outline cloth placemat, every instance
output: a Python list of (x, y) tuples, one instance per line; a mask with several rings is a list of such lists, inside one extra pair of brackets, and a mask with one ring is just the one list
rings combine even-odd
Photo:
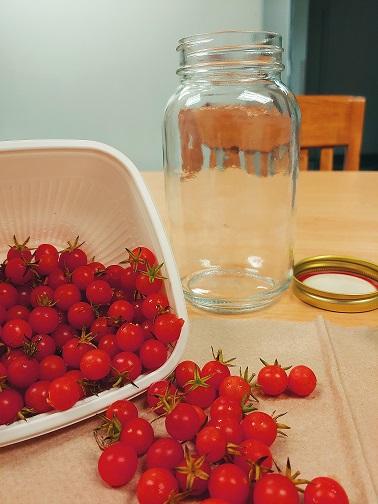
[[(300, 323), (266, 320), (241, 320), (221, 318), (192, 320), (189, 342), (184, 356), (202, 364), (211, 357), (210, 347), (223, 348), (226, 357), (236, 356), (239, 365), (255, 370), (260, 369), (259, 356), (270, 362), (277, 357), (285, 365), (307, 364), (313, 368), (318, 378), (318, 388), (309, 398), (301, 399), (283, 395), (276, 399), (261, 398), (259, 409), (270, 413), (274, 410), (287, 413), (285, 420), (291, 427), (287, 438), (280, 438), (273, 445), (272, 452), (279, 465), (284, 466), (288, 455), (294, 470), (299, 469), (305, 478), (310, 479), (321, 474), (336, 478), (347, 490), (351, 504), (377, 504), (378, 474), (378, 433), (377, 429), (378, 407), (377, 389), (378, 381), (378, 330), (362, 328), (341, 328), (325, 322), (322, 318), (306, 323)], [(65, 504), (136, 503), (135, 490), (138, 474), (130, 484), (120, 489), (110, 489), (102, 484), (97, 474), (98, 449), (91, 432), (98, 424), (98, 419), (92, 419), (50, 434), (0, 450), (0, 503), (11, 504), (27, 500), (29, 504)], [(154, 425), (163, 433), (161, 420)], [(141, 405), (145, 399), (140, 398), (135, 401)]]

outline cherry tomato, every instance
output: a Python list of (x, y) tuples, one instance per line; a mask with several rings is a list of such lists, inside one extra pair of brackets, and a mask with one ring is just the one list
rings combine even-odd
[(1, 362), (5, 367), (7, 369), (9, 365), (12, 361), (21, 357), (24, 357), (25, 355), (23, 351), (19, 349), (11, 349), (10, 351), (5, 353), (1, 358)]
[(111, 299), (112, 299), (113, 293), (112, 289), (108, 282), (104, 280), (94, 280), (87, 286), (86, 291), (86, 296), (89, 302), (93, 304), (100, 305), (106, 304), (110, 303)]
[(32, 329), (29, 323), (21, 319), (14, 319), (5, 323), (2, 329), (2, 340), (8, 347), (12, 348), (16, 348), (21, 347), (24, 343), (26, 339), (30, 339), (32, 335)]
[(227, 443), (240, 444), (243, 438), (242, 431), (239, 421), (232, 417), (222, 416), (215, 419), (210, 420), (210, 421), (207, 425), (216, 427), (216, 428), (221, 430), (225, 434), (227, 441)]
[(249, 482), (245, 473), (238, 467), (233, 464), (228, 463), (215, 467), (210, 476), (208, 487), (210, 496), (214, 498), (223, 498), (230, 504), (244, 504), (249, 494)]
[(178, 484), (175, 478), (169, 470), (164, 468), (150, 468), (143, 473), (137, 485), (137, 497), (140, 504), (164, 504), (169, 501), (170, 497), (176, 494), (178, 490)]
[(299, 494), (293, 482), (287, 477), (281, 474), (276, 473), (272, 474), (266, 474), (254, 484), (253, 499), (254, 504), (299, 504)]
[(155, 254), (149, 249), (146, 247), (140, 246), (133, 249), (129, 255), (129, 260), (130, 265), (135, 269), (133, 270), (145, 271), (148, 266), (152, 266), (156, 264), (157, 260)]
[(200, 427), (200, 421), (197, 413), (191, 404), (179, 403), (175, 407), (165, 418), (165, 424), (167, 432), (173, 438), (179, 441), (184, 441), (193, 439)]
[(119, 487), (124, 485), (130, 481), (135, 475), (138, 461), (136, 451), (130, 446), (128, 446), (121, 442), (117, 442), (105, 448), (101, 454), (98, 463), (98, 471), (102, 480), (112, 487)]
[(72, 407), (79, 399), (80, 395), (77, 384), (70, 378), (63, 376), (51, 381), (48, 392), (48, 400), (52, 407), (60, 411), (66, 410)]
[(154, 441), (147, 451), (146, 460), (146, 464), (147, 468), (162, 467), (168, 469), (174, 469), (184, 457), (184, 452), (180, 443), (172, 438), (161, 438)]
[(168, 356), (168, 352), (167, 348), (164, 344), (159, 341), (153, 339), (149, 339), (143, 343), (140, 349), (140, 357), (143, 367), (149, 370), (153, 370), (157, 369), (163, 365), (166, 361)]
[(10, 247), (7, 253), (7, 259), (8, 261), (14, 258), (22, 258), (24, 261), (29, 262), (32, 258), (32, 253), (30, 249), (28, 248), (27, 243), (29, 242), (29, 238), (24, 242), (19, 244), (15, 236), (14, 237), (14, 245)]
[(235, 400), (241, 402), (247, 399), (251, 392), (251, 385), (243, 378), (239, 376), (230, 376), (225, 378), (224, 378), (219, 387), (219, 395), (224, 397), (228, 397)]
[(304, 504), (349, 504), (349, 499), (344, 489), (338, 482), (331, 478), (327, 477), (317, 477), (310, 482), (307, 486), (304, 493)]
[(124, 379), (121, 381), (134, 381), (141, 373), (142, 368), (140, 359), (137, 355), (131, 352), (120, 352), (114, 356), (111, 362), (112, 372), (113, 376), (121, 375)]
[(225, 435), (222, 431), (218, 429), (213, 426), (207, 426), (198, 432), (195, 443), (196, 449), (199, 455), (205, 455), (206, 459), (209, 463), (213, 463), (219, 461), (225, 456), (226, 452), (226, 448), (227, 440)]
[(77, 335), (75, 331), (71, 326), (67, 324), (62, 323), (58, 325), (58, 327), (51, 334), (55, 341), (56, 345), (58, 348), (62, 348), (65, 343)]
[(0, 303), (3, 307), (7, 309), (14, 305), (17, 301), (18, 293), (15, 287), (9, 283), (7, 282), (0, 282)]
[(275, 420), (269, 415), (263, 412), (255, 411), (245, 416), (240, 425), (243, 433), (244, 439), (254, 439), (260, 441), (270, 447), (276, 438), (277, 434), (277, 424)]
[(142, 322), (145, 319), (143, 314), (142, 311), (142, 300), (136, 299), (138, 300), (132, 301), (132, 303), (134, 310), (134, 315), (133, 322), (138, 324)]
[[(17, 298), (16, 302), (21, 305), (29, 307), (30, 303), (30, 298), (31, 292), (32, 290), (30, 286), (19, 286), (17, 289)], [(0, 302), (0, 306), (2, 306), (1, 301)], [(1, 322), (1, 316), (0, 318), (0, 324)]]
[(47, 285), (40, 285), (35, 287), (34, 287), (30, 293), (30, 302), (33, 307), (48, 305), (53, 302), (54, 298), (54, 292), (52, 288)]
[(124, 322), (131, 322), (134, 317), (134, 310), (133, 305), (129, 302), (125, 300), (117, 300), (112, 303), (109, 308), (107, 314), (110, 318)]
[(288, 379), (288, 387), (289, 391), (300, 397), (305, 397), (311, 394), (314, 390), (316, 386), (317, 380), (315, 375), (313, 371), (306, 366), (300, 365), (291, 369)]
[(40, 244), (36, 249), (34, 254), (37, 261), (38, 260), (43, 256), (48, 255), (55, 257), (58, 260), (59, 254), (57, 250), (53, 245), (49, 244)]
[(30, 268), (25, 261), (25, 260), (19, 257), (15, 257), (7, 262), (5, 266), (5, 274), (8, 279), (15, 285), (23, 285), (29, 282), (32, 278), (32, 272)]
[(238, 448), (240, 455), (236, 455), (234, 458), (234, 463), (238, 466), (247, 474), (249, 474), (253, 463), (257, 462), (264, 457), (266, 457), (264, 461), (261, 464), (262, 467), (270, 469), (272, 466), (272, 457), (270, 449), (263, 443), (259, 441), (250, 439), (244, 441), (240, 444)]
[(135, 270), (131, 267), (122, 270), (121, 274), (120, 275), (120, 281), (122, 289), (126, 290), (127, 291), (131, 291), (135, 290), (135, 283), (137, 274)]
[(163, 312), (168, 308), (169, 304), (168, 298), (161, 292), (151, 294), (144, 299), (142, 303), (142, 312), (144, 316), (148, 319), (152, 320), (158, 315)]
[(80, 369), (84, 377), (90, 380), (100, 380), (104, 378), (109, 374), (110, 370), (110, 364), (111, 360), (109, 355), (105, 352), (101, 350), (97, 349), (92, 349), (85, 353), (82, 357), (80, 361)]
[(257, 378), (257, 382), (260, 387), (265, 394), (271, 396), (278, 396), (286, 390), (288, 382), (288, 378), (285, 370), (281, 366), (277, 365), (267, 365), (262, 368), (259, 372)]
[(200, 423), (200, 428), (202, 428), (207, 421), (207, 416), (203, 409), (196, 405), (192, 405), (196, 412)]
[(75, 369), (73, 370), (67, 371), (64, 375), (65, 378), (71, 380), (77, 388), (79, 396), (79, 399), (81, 399), (86, 395), (85, 393), (85, 389), (81, 381), (85, 378), (84, 377), (80, 370)]
[(213, 402), (210, 408), (210, 413), (211, 419), (215, 419), (219, 418), (223, 416), (227, 416), (235, 418), (236, 420), (240, 422), (243, 415), (242, 408), (239, 402), (234, 400), (227, 397), (220, 396)]
[(57, 269), (58, 267), (58, 258), (53, 255), (47, 254), (45, 254), (40, 256), (40, 258), (36, 260), (36, 269), (40, 275), (47, 275), (51, 273)]
[(72, 305), (81, 301), (81, 294), (79, 288), (75, 284), (71, 283), (67, 283), (57, 287), (54, 293), (54, 299), (58, 308), (66, 312)]
[(48, 395), (48, 391), (50, 382), (45, 380), (32, 383), (28, 388), (25, 393), (25, 404), (28, 408), (32, 408), (36, 413), (43, 413), (48, 411), (52, 409), (52, 407), (47, 401)]
[(208, 362), (203, 366), (202, 371), (202, 376), (210, 376), (210, 378), (206, 381), (217, 390), (218, 390), (221, 383), (223, 379), (231, 375), (229, 367), (225, 364), (217, 360), (213, 360)]
[(46, 333), (48, 334), (54, 331), (57, 327), (59, 323), (59, 317), (56, 309), (48, 306), (38, 306), (30, 312), (28, 321), (33, 331), (37, 333)]
[(26, 307), (22, 305), (14, 305), (7, 310), (6, 315), (6, 320), (19, 319), (25, 320), (27, 321), (29, 317), (30, 312), (27, 307)]
[(119, 400), (110, 405), (107, 409), (105, 413), (105, 417), (111, 421), (115, 416), (117, 418), (123, 427), (130, 421), (138, 417), (138, 410), (134, 403), (126, 399), (122, 400)]
[(182, 362), (178, 364), (175, 370), (175, 378), (178, 386), (183, 388), (189, 380), (193, 380), (196, 369), (199, 373), (200, 370), (198, 365), (192, 361), (188, 360)]
[(47, 278), (47, 282), (50, 287), (54, 290), (58, 287), (63, 284), (68, 283), (68, 278), (65, 273), (61, 268), (57, 268), (50, 273)]
[(185, 401), (190, 404), (196, 405), (204, 409), (208, 408), (214, 401), (216, 397), (216, 390), (211, 386), (207, 386), (207, 382), (203, 382), (194, 388), (189, 384), (184, 387)]
[(15, 387), (20, 388), (25, 388), (37, 381), (40, 375), (40, 367), (38, 361), (35, 359), (24, 356), (13, 360), (9, 365), (7, 369), (7, 379), (10, 384)]
[(154, 432), (152, 427), (150, 423), (146, 420), (142, 418), (135, 418), (127, 422), (127, 423), (122, 429), (121, 436), (120, 440), (126, 444), (133, 447), (136, 451), (138, 456), (143, 455), (150, 447), (154, 440)]
[(94, 336), (97, 341), (99, 341), (101, 337), (107, 334), (114, 333), (114, 328), (110, 323), (110, 322), (107, 317), (103, 316), (102, 316), (95, 319), (90, 328), (90, 333)]
[(76, 268), (72, 273), (72, 282), (81, 290), (85, 290), (87, 287), (94, 279), (95, 274), (93, 269), (88, 265), (83, 265), (85, 266), (80, 266)]
[(161, 290), (163, 282), (162, 279), (152, 274), (151, 275), (146, 272), (142, 272), (137, 274), (135, 284), (136, 288), (141, 295), (147, 296), (153, 293), (157, 293)]
[(87, 266), (93, 271), (94, 275), (96, 275), (103, 274), (105, 271), (105, 266), (101, 263), (97, 261), (93, 261), (95, 262), (88, 263)]
[(119, 328), (116, 333), (116, 339), (118, 347), (122, 350), (134, 352), (138, 350), (141, 346), (144, 340), (143, 332), (141, 328), (138, 324), (130, 323), (123, 323)]
[(46, 357), (55, 353), (56, 347), (55, 339), (51, 336), (46, 334), (38, 334), (33, 336), (31, 341), (36, 345), (36, 352), (34, 356), (39, 362)]
[(42, 359), (40, 363), (40, 380), (46, 380), (50, 381), (61, 376), (63, 376), (66, 371), (66, 365), (64, 361), (60, 356), (56, 355), (49, 355)]
[(17, 415), (22, 409), (24, 404), (23, 399), (20, 393), (12, 389), (7, 389), (0, 391), (0, 425), (8, 424), (12, 422), (16, 419)]
[(64, 251), (60, 254), (59, 261), (59, 265), (62, 269), (66, 269), (70, 272), (75, 271), (73, 270), (79, 267), (79, 266), (83, 266), (87, 264), (87, 255), (81, 248), (75, 248), (71, 250)]
[(116, 338), (114, 334), (109, 333), (102, 336), (98, 344), (99, 349), (104, 351), (109, 354), (109, 355), (112, 359), (118, 352), (119, 354), (121, 350), (118, 345)]
[(115, 264), (108, 266), (105, 271), (105, 274), (103, 278), (112, 288), (120, 289), (122, 286), (121, 281), (121, 277), (123, 270), (122, 266)]
[(185, 458), (177, 465), (175, 475), (181, 490), (190, 492), (190, 495), (196, 496), (201, 495), (207, 490), (209, 477), (211, 469), (209, 463), (197, 454), (186, 454)]
[(83, 302), (77, 302), (70, 306), (67, 313), (68, 321), (75, 329), (80, 329), (84, 327), (90, 327), (93, 322), (95, 318), (93, 310), (90, 304)]
[(163, 313), (165, 314), (158, 315), (154, 322), (153, 331), (157, 339), (165, 344), (173, 343), (179, 338), (184, 322), (183, 318), (178, 318), (175, 314), (167, 313)]
[(154, 337), (153, 330), (153, 326), (152, 321), (148, 320), (146, 320), (141, 323), (141, 327), (143, 332), (144, 338), (144, 340), (150, 339)]
[(150, 408), (154, 408), (155, 413), (158, 415), (163, 414), (165, 410), (162, 406), (157, 408), (155, 407), (161, 404), (161, 398), (169, 395), (174, 396), (177, 391), (177, 389), (170, 381), (166, 380), (160, 380), (162, 381), (155, 382), (150, 385), (147, 390), (147, 403)]
[(229, 504), (228, 502), (223, 499), (215, 498), (208, 498), (206, 499), (201, 501), (202, 503), (203, 504)]
[(64, 345), (62, 349), (62, 353), (63, 359), (67, 365), (73, 368), (79, 368), (81, 359), (86, 353), (94, 348), (92, 344), (82, 341), (78, 338), (74, 337), (67, 341)]

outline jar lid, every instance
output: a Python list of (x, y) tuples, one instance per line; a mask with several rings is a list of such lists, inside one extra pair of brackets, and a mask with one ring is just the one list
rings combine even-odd
[(298, 262), (294, 267), (294, 274), (293, 289), (296, 296), (306, 303), (321, 309), (339, 312), (361, 312), (373, 310), (378, 308), (378, 265), (352, 257), (327, 255), (310, 257)]

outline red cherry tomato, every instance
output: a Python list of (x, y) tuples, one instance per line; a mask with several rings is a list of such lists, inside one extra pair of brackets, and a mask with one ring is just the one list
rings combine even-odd
[(153, 339), (149, 339), (143, 343), (141, 347), (139, 352), (141, 361), (144, 368), (148, 370), (153, 370), (157, 369), (163, 365), (166, 361), (168, 356), (168, 352), (167, 348), (164, 344), (159, 341)]
[(160, 438), (153, 442), (147, 451), (146, 460), (147, 468), (162, 467), (168, 469), (174, 469), (180, 463), (184, 456), (183, 448), (179, 442), (171, 438)]
[(82, 341), (78, 338), (74, 337), (67, 341), (64, 345), (62, 349), (62, 356), (64, 361), (69, 367), (78, 369), (82, 358), (86, 353), (94, 348), (92, 344)]
[(132, 479), (136, 472), (137, 466), (137, 455), (134, 449), (130, 446), (128, 446), (121, 442), (117, 442), (105, 448), (101, 454), (98, 463), (98, 471), (103, 481), (112, 487), (119, 487), (125, 485)]
[(307, 486), (304, 493), (304, 504), (349, 504), (349, 499), (344, 489), (338, 482), (331, 478), (327, 477), (317, 477), (310, 482)]
[(77, 384), (70, 378), (63, 376), (53, 380), (49, 385), (48, 396), (48, 400), (52, 407), (60, 411), (66, 410), (70, 408), (79, 400), (80, 396), (79, 390)]
[(109, 355), (112, 359), (116, 354), (120, 352), (121, 350), (118, 345), (117, 342), (115, 335), (110, 333), (111, 334), (107, 334), (103, 335), (99, 341), (98, 347), (99, 349), (104, 351), (109, 354)]
[(146, 247), (140, 246), (133, 249), (129, 255), (129, 262), (131, 266), (132, 266), (134, 270), (145, 271), (148, 266), (152, 266), (156, 264), (157, 260), (155, 254), (149, 249)]
[(20, 319), (14, 319), (5, 323), (2, 329), (2, 340), (8, 347), (12, 348), (16, 348), (21, 347), (24, 343), (26, 339), (30, 339), (32, 335), (32, 329), (30, 325), (27, 321)]
[(220, 396), (213, 402), (210, 408), (210, 413), (211, 419), (215, 419), (219, 418), (223, 416), (233, 417), (240, 422), (243, 415), (242, 408), (239, 402), (229, 398), (230, 397), (224, 397)]
[(272, 474), (266, 474), (259, 480), (255, 484), (253, 492), (253, 500), (254, 504), (299, 504), (299, 494), (293, 482), (287, 477), (281, 474), (276, 473)]
[(226, 463), (215, 468), (211, 473), (208, 485), (210, 496), (214, 498), (224, 498), (230, 504), (244, 504), (249, 494), (249, 482), (245, 473), (238, 467), (233, 464)]
[(208, 481), (211, 470), (209, 463), (197, 454), (189, 454), (189, 458), (186, 454), (184, 459), (180, 462), (176, 468), (175, 476), (179, 484), (180, 490), (184, 492), (186, 491), (190, 492), (190, 495), (197, 496), (202, 495), (208, 489)]
[(7, 282), (0, 282), (0, 305), (2, 305), (6, 310), (15, 304), (16, 304), (18, 295), (17, 289), (14, 286)]
[(85, 266), (80, 266), (76, 268), (72, 273), (72, 282), (81, 290), (85, 290), (90, 283), (94, 280), (94, 272), (93, 268), (88, 265), (83, 265)]
[(175, 370), (175, 378), (178, 386), (183, 388), (189, 380), (193, 380), (196, 369), (199, 373), (200, 370), (198, 365), (192, 361), (188, 360), (182, 362), (178, 364)]
[(134, 315), (134, 310), (133, 305), (129, 302), (125, 300), (117, 300), (112, 303), (109, 308), (107, 313), (108, 317), (118, 321), (127, 322), (132, 322)]
[(251, 385), (243, 378), (239, 376), (231, 376), (224, 378), (219, 387), (219, 396), (227, 397), (240, 402), (240, 403), (248, 398), (251, 392)]
[(75, 284), (71, 283), (67, 283), (61, 285), (57, 287), (54, 293), (54, 299), (58, 308), (66, 312), (72, 305), (81, 301), (81, 294), (79, 288)]
[(33, 331), (40, 334), (48, 334), (54, 331), (57, 327), (59, 323), (59, 317), (56, 309), (49, 306), (37, 306), (30, 312), (28, 321)]
[(148, 319), (153, 320), (155, 317), (168, 308), (169, 304), (168, 299), (164, 293), (158, 292), (159, 293), (154, 293), (146, 297), (143, 301), (141, 307), (143, 315)]
[(196, 448), (199, 455), (205, 455), (206, 459), (209, 463), (213, 463), (219, 461), (225, 456), (226, 452), (226, 448), (227, 440), (225, 434), (220, 430), (212, 426), (207, 426), (198, 432), (195, 443)]
[(37, 334), (33, 336), (31, 341), (36, 345), (36, 352), (34, 356), (39, 362), (46, 357), (55, 353), (56, 347), (55, 339), (51, 336), (46, 334)]
[(240, 425), (243, 433), (244, 439), (254, 439), (260, 441), (268, 446), (272, 445), (277, 435), (277, 424), (275, 420), (269, 415), (263, 412), (255, 411), (245, 416)]
[(259, 372), (257, 378), (257, 382), (260, 387), (265, 394), (271, 396), (278, 396), (286, 390), (288, 382), (288, 378), (285, 370), (281, 366), (277, 365), (267, 365), (262, 368)]
[(86, 291), (86, 296), (88, 300), (91, 304), (101, 305), (110, 303), (113, 295), (113, 291), (109, 283), (104, 280), (94, 280), (87, 286)]
[(6, 320), (19, 319), (21, 319), (27, 321), (29, 317), (30, 312), (27, 307), (26, 307), (22, 305), (14, 305), (7, 310), (6, 315)]
[(169, 470), (164, 468), (152, 468), (146, 470), (142, 475), (137, 485), (137, 497), (140, 504), (164, 504), (169, 501), (170, 498), (178, 492), (178, 484), (175, 478)]
[(122, 350), (134, 352), (138, 350), (141, 346), (144, 341), (144, 337), (142, 328), (137, 324), (127, 322), (120, 326), (116, 333), (116, 339), (118, 347)]
[(40, 363), (40, 379), (50, 381), (54, 379), (64, 375), (66, 371), (66, 365), (64, 361), (60, 356), (56, 355), (49, 355), (42, 359)]
[(107, 409), (105, 413), (105, 417), (110, 420), (116, 417), (124, 428), (129, 421), (138, 417), (138, 410), (134, 403), (126, 399), (122, 400), (119, 400), (110, 405)]
[(221, 383), (223, 379), (231, 375), (229, 367), (225, 364), (217, 360), (213, 360), (208, 362), (203, 366), (202, 371), (202, 376), (210, 376), (207, 382), (211, 385), (217, 390), (218, 390)]
[(22, 409), (24, 404), (22, 396), (20, 393), (12, 389), (5, 389), (0, 392), (0, 425), (8, 424), (12, 422), (16, 419), (17, 415)]
[(228, 443), (232, 443), (237, 445), (240, 444), (243, 438), (242, 431), (240, 423), (237, 419), (232, 417), (223, 416), (211, 420), (207, 425), (213, 426), (222, 431), (225, 435)]
[(289, 374), (288, 381), (288, 387), (289, 391), (300, 397), (305, 397), (311, 394), (314, 390), (316, 386), (317, 381), (316, 377), (314, 373), (311, 369), (306, 366), (300, 365), (292, 368)]
[(92, 306), (85, 302), (77, 302), (70, 306), (67, 313), (68, 323), (69, 321), (70, 325), (76, 329), (80, 329), (84, 327), (90, 327), (93, 322), (95, 318)]
[(121, 441), (128, 445), (132, 447), (136, 450), (138, 456), (143, 455), (150, 447), (154, 440), (154, 432), (152, 427), (150, 423), (146, 420), (142, 418), (136, 418), (129, 421), (123, 428), (121, 434)]
[(90, 380), (100, 380), (104, 378), (109, 374), (110, 370), (110, 365), (111, 361), (110, 357), (107, 353), (102, 350), (96, 349), (92, 349), (87, 352), (81, 357), (80, 364), (80, 369), (84, 377)]
[(162, 403), (161, 399), (169, 395), (172, 396), (177, 392), (177, 388), (168, 380), (160, 380), (162, 381), (155, 382), (150, 385), (147, 390), (147, 403), (150, 408), (154, 408), (155, 413), (158, 415), (163, 414), (165, 410), (164, 410), (163, 406), (155, 408)]
[(175, 439), (179, 441), (184, 441), (193, 439), (200, 427), (200, 420), (196, 411), (191, 404), (180, 403), (165, 417), (165, 424), (168, 434)]
[(28, 388), (25, 393), (25, 403), (26, 407), (31, 408), (37, 413), (43, 413), (48, 411), (52, 409), (52, 407), (47, 401), (48, 396), (48, 392), (50, 381), (43, 380), (32, 383)]
[(25, 388), (37, 381), (40, 375), (40, 367), (39, 363), (36, 359), (25, 356), (13, 360), (9, 365), (7, 369), (7, 379), (11, 385), (17, 388)]
[(165, 344), (173, 343), (179, 338), (182, 328), (184, 324), (184, 320), (171, 313), (163, 313), (165, 314), (158, 315), (154, 322), (153, 329), (154, 334), (157, 339)]
[(238, 466), (248, 475), (253, 464), (263, 458), (265, 458), (261, 464), (262, 467), (270, 469), (272, 466), (272, 456), (269, 448), (265, 444), (253, 439), (249, 439), (242, 442), (238, 447), (240, 454), (234, 457), (234, 463)]
[(120, 352), (114, 356), (111, 362), (112, 372), (113, 376), (121, 375), (123, 377), (123, 381), (134, 381), (141, 373), (142, 368), (140, 359), (137, 355), (131, 352)]

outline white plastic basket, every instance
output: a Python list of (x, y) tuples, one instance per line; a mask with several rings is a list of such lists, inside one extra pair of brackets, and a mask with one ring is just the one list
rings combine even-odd
[(154, 205), (140, 173), (127, 157), (112, 147), (97, 142), (62, 140), (0, 142), (0, 260), (4, 258), (13, 233), (21, 239), (31, 235), (31, 246), (45, 241), (63, 249), (67, 241), (79, 235), (81, 240), (85, 240), (87, 253), (107, 265), (117, 263), (125, 258), (125, 247), (145, 245), (154, 250), (160, 263), (164, 261), (167, 293), (172, 308), (185, 322), (180, 338), (166, 363), (160, 368), (135, 380), (136, 387), (130, 384), (83, 399), (67, 411), (40, 414), (27, 420), (0, 427), (0, 447), (18, 442), (56, 430), (87, 418), (103, 410), (115, 400), (133, 397), (141, 393), (152, 383), (168, 376), (180, 360), (188, 337), (188, 318), (179, 277), (169, 243)]

